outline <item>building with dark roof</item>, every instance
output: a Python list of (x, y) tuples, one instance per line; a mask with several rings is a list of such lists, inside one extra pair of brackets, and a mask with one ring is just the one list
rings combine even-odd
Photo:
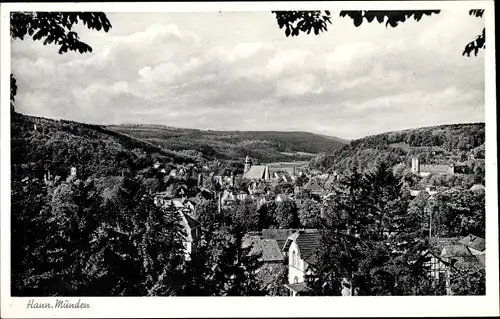
[(305, 276), (308, 274), (313, 272), (313, 267), (317, 262), (316, 250), (319, 246), (320, 242), (320, 232), (315, 229), (310, 229), (306, 230), (299, 230), (288, 236), (282, 249), (283, 253), (288, 257), (288, 284), (284, 285), (290, 290), (290, 295), (294, 296), (307, 294), (309, 290), (305, 282)]
[(260, 255), (259, 259), (265, 263), (283, 263), (284, 257), (280, 247), (278, 243), (275, 239), (263, 239), (261, 236), (251, 235), (250, 236), (246, 236), (243, 245), (245, 247), (249, 247), (251, 244), (251, 249), (248, 255)]
[(276, 240), (280, 248), (281, 249), (282, 249), (286, 241), (289, 236), (297, 231), (297, 229), (263, 229), (261, 233), (262, 238), (267, 239), (272, 239)]

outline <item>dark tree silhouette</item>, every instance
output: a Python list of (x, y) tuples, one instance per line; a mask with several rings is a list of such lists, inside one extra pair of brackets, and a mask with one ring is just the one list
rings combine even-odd
[[(485, 49), (485, 28), (483, 28), (482, 33), (476, 37), (476, 39), (467, 44), (462, 55), (465, 55), (470, 56), (471, 52), (474, 51), (474, 55), (476, 55), (477, 56), (479, 49)], [(470, 10), (469, 13), (472, 16), (478, 17), (482, 18), (484, 11), (485, 10)]]
[[(297, 36), (302, 32), (309, 34), (313, 29), (315, 35), (327, 31), (327, 22), (331, 24), (331, 15), (329, 10), (323, 11), (271, 11), (275, 14), (278, 25), (280, 29), (285, 29), (285, 36)], [(434, 14), (439, 14), (442, 10), (415, 10), (393, 11), (365, 10), (356, 10), (354, 11), (340, 11), (340, 17), (347, 17), (351, 18), (355, 27), (359, 27), (365, 19), (369, 23), (376, 21), (379, 23), (385, 23), (386, 27), (390, 26), (395, 27), (404, 22), (412, 18), (417, 22), (421, 20), (423, 16), (430, 16)], [(479, 49), (485, 49), (485, 28), (483, 28), (482, 34), (478, 35), (477, 38), (466, 45), (462, 55), (470, 56), (472, 52), (477, 56)], [(485, 10), (476, 9), (468, 11), (471, 16), (482, 17)]]
[(317, 36), (321, 32), (327, 31), (327, 22), (331, 24), (329, 11), (271, 11), (276, 15), (276, 19), (280, 29), (285, 28), (285, 32), (286, 36), (298, 36), (300, 32), (307, 32), (309, 35), (312, 29)]
[[(34, 41), (39, 41), (43, 40), (43, 45), (52, 44), (59, 46), (59, 54), (67, 53), (68, 51), (72, 51), (81, 53), (92, 52), (92, 48), (80, 39), (78, 34), (72, 30), (73, 26), (81, 22), (89, 29), (108, 32), (112, 26), (105, 14), (101, 12), (11, 12), (10, 23), (10, 33), (12, 39), (17, 39), (24, 40), (27, 35), (31, 37)], [(13, 112), (13, 104), (17, 91), (16, 81), (13, 74), (11, 74), (11, 109)]]

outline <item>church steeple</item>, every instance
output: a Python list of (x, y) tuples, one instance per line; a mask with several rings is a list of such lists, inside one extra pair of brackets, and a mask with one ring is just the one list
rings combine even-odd
[(250, 168), (252, 164), (250, 157), (247, 155), (246, 155), (244, 167), (244, 173), (246, 173)]

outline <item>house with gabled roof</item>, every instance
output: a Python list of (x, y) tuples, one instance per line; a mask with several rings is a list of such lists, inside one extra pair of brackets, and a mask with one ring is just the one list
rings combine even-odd
[(441, 252), (444, 247), (457, 244), (461, 238), (456, 237), (444, 238), (440, 238), (434, 237), (429, 240), (429, 248), (421, 253), (422, 257), (426, 259), (424, 265), (427, 269), (430, 276), (434, 278), (435, 280), (444, 279), (446, 275), (446, 265), (445, 261), (441, 258)]
[(290, 296), (307, 295), (310, 291), (310, 289), (305, 282), (306, 275), (313, 273), (313, 268), (317, 261), (316, 250), (320, 243), (320, 232), (316, 229), (301, 229), (288, 236), (282, 248), (282, 250), (288, 259), (288, 283), (284, 286), (290, 290)]
[(324, 187), (323, 187), (315, 180), (310, 180), (304, 187), (304, 189), (308, 190), (311, 194), (318, 196), (321, 196), (326, 194), (327, 193)]
[(189, 259), (192, 252), (193, 243), (199, 239), (201, 235), (201, 224), (185, 212), (180, 212), (181, 218), (181, 224), (183, 227), (186, 235), (183, 241), (184, 246), (186, 255), (186, 259)]

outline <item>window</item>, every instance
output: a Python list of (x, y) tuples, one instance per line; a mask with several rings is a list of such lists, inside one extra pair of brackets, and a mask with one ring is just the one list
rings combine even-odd
[(296, 266), (297, 262), (296, 258), (297, 258), (295, 249), (292, 253), (292, 265), (295, 266)]
[(297, 284), (298, 282), (298, 278), (296, 275), (294, 278), (294, 284)]

